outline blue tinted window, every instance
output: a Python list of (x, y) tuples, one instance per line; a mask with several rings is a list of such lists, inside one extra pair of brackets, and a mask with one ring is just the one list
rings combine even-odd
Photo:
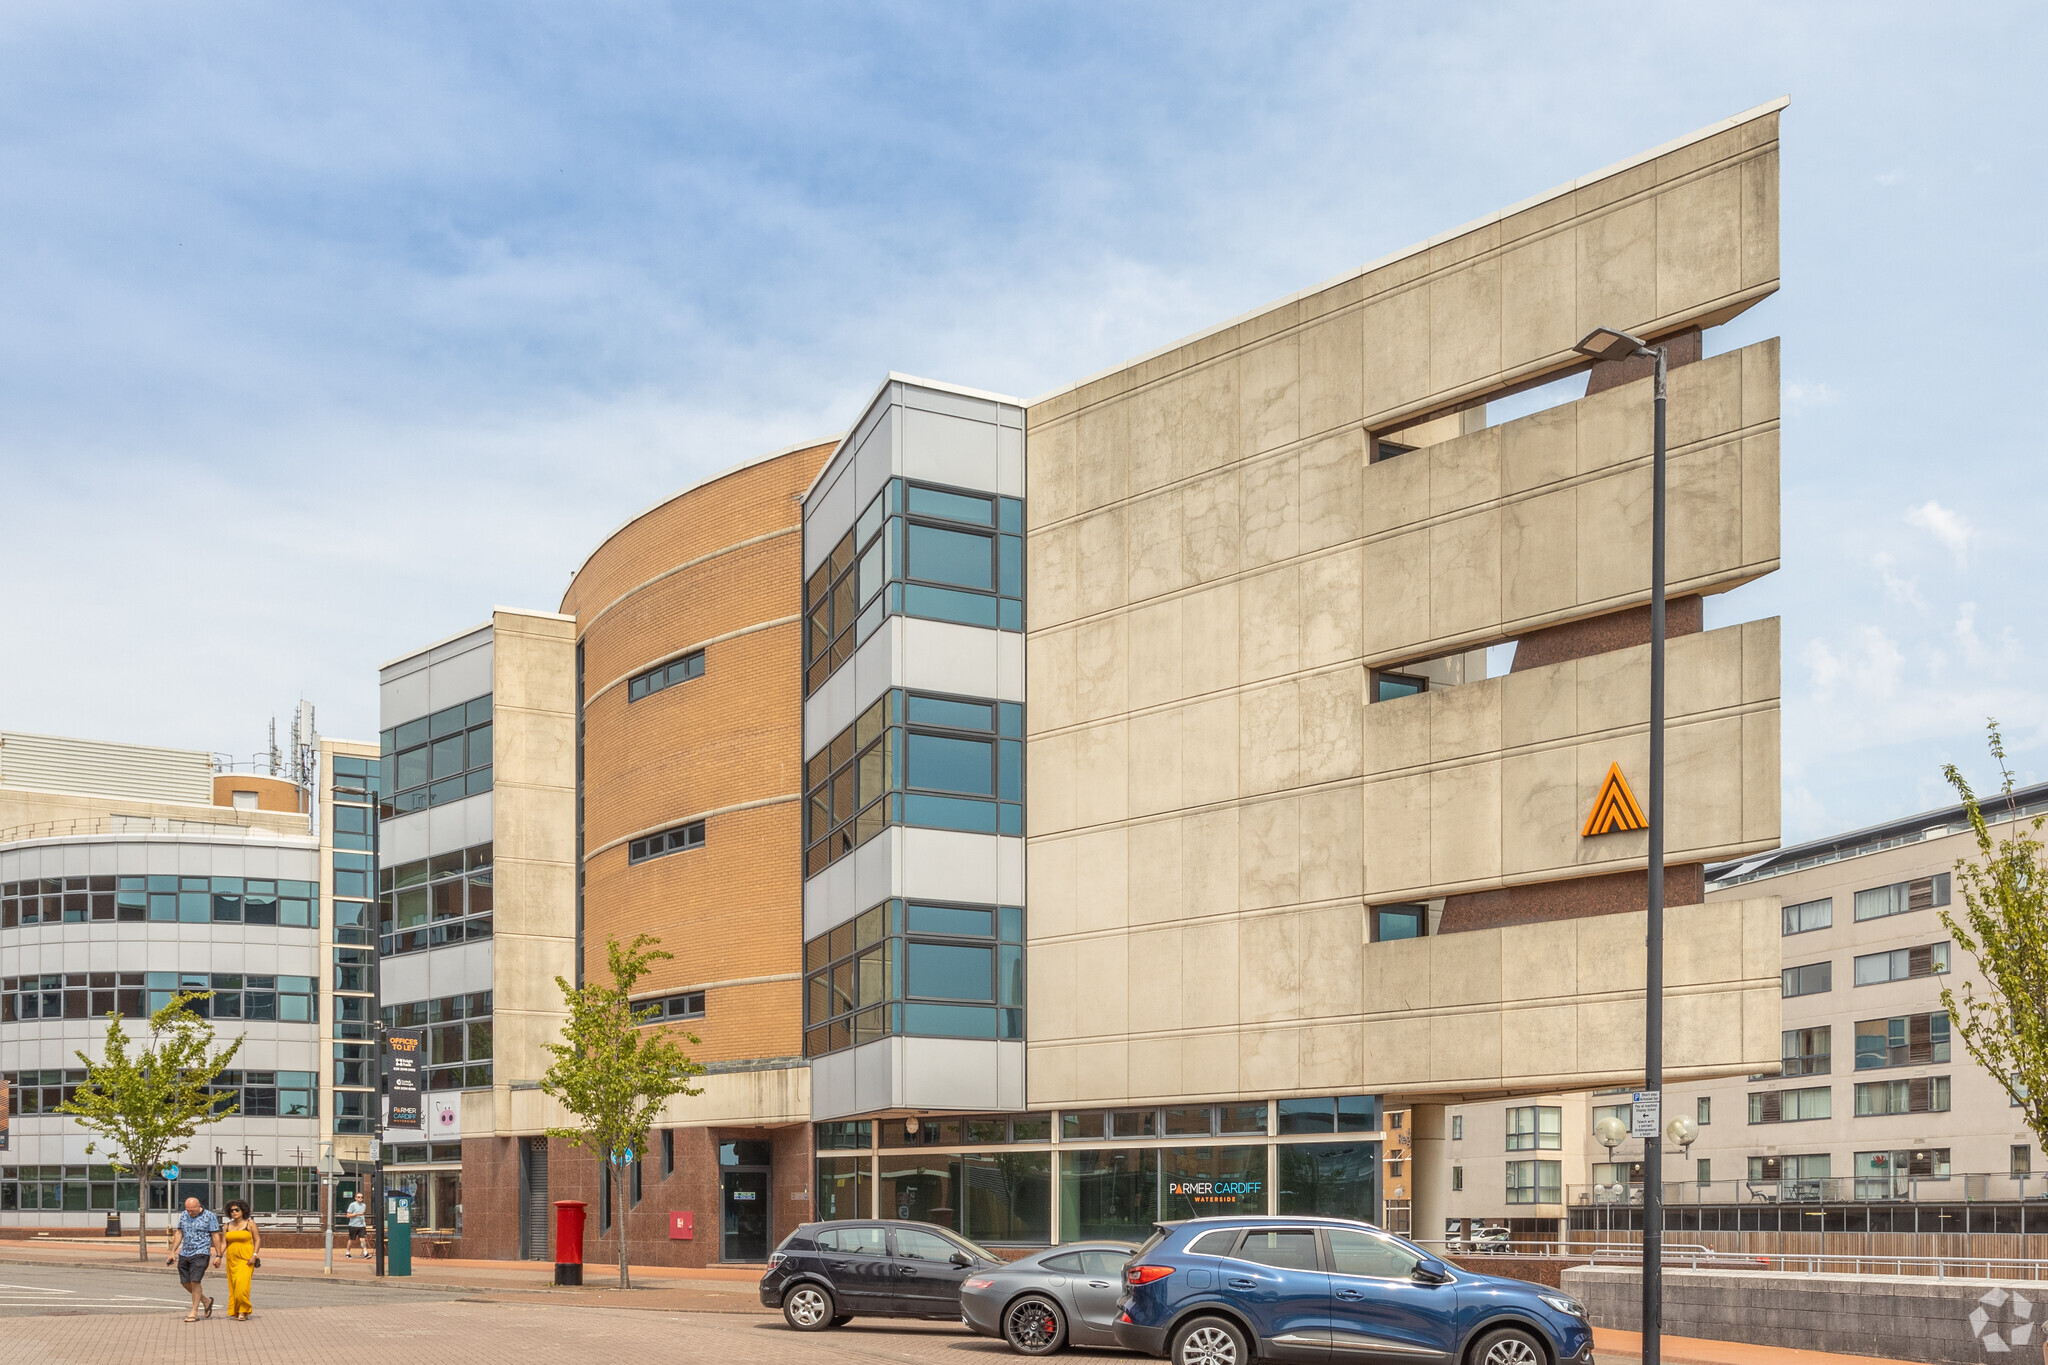
[(911, 903), (907, 908), (907, 924), (910, 932), (965, 936), (988, 937), (993, 935), (992, 916), (990, 910)]
[(909, 996), (956, 1000), (988, 1001), (992, 999), (994, 952), (991, 947), (913, 942), (907, 945), (908, 979), (906, 992)]
[(992, 538), (985, 535), (921, 525), (911, 525), (909, 532), (909, 577), (965, 587), (988, 589), (994, 586)]
[(989, 730), (991, 726), (992, 707), (988, 704), (939, 698), (912, 694), (908, 700), (908, 717), (912, 724), (930, 724), (958, 728)]
[(993, 1038), (997, 1036), (997, 1012), (994, 1008), (910, 1003), (904, 1006), (904, 1032), (924, 1036), (976, 1038)]
[(993, 795), (992, 744), (988, 741), (912, 732), (908, 737), (908, 785), (914, 788)]
[(914, 514), (928, 515), (987, 525), (993, 522), (993, 500), (987, 497), (913, 486), (908, 490), (909, 510)]
[[(892, 610), (900, 610), (917, 617), (988, 628), (997, 628), (1006, 612), (999, 611), (1019, 604), (1007, 600), (927, 585), (911, 584), (900, 608), (892, 601)], [(1004, 628), (1022, 629), (1020, 624)]]

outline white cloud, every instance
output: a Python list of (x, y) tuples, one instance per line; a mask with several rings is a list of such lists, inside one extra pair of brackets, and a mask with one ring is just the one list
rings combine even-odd
[(1925, 503), (1907, 510), (1906, 517), (1908, 523), (1931, 534), (1949, 550), (1959, 571), (1966, 569), (1969, 546), (1977, 533), (1963, 515), (1932, 500)]
[(1890, 553), (1880, 552), (1873, 557), (1873, 564), (1877, 569), (1888, 600), (1897, 605), (1909, 606), (1920, 612), (1925, 612), (1926, 608), (1918, 589), (1917, 580), (1900, 574), (1894, 567), (1896, 561)]
[(1783, 386), (1783, 405), (1788, 411), (1797, 412), (1834, 403), (1840, 395), (1829, 385), (1823, 382), (1793, 378), (1786, 381)]

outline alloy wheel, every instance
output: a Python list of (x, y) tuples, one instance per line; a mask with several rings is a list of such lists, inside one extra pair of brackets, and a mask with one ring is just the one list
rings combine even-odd
[[(827, 1315), (827, 1305), (823, 1295), (815, 1289), (805, 1286), (793, 1292), (787, 1303), (788, 1314), (797, 1325), (807, 1328), (816, 1327), (824, 1321)], [(1489, 1359), (1488, 1365), (1502, 1365)]]
[[(1238, 1365), (1236, 1341), (1226, 1329), (1213, 1325), (1203, 1325), (1190, 1332), (1183, 1341), (1177, 1365)], [(1489, 1358), (1485, 1365), (1508, 1365)]]
[(1541, 1358), (1533, 1346), (1525, 1339), (1512, 1335), (1503, 1337), (1492, 1344), (1484, 1356), (1483, 1365), (1541, 1365)]
[(1059, 1334), (1059, 1323), (1050, 1305), (1039, 1299), (1028, 1299), (1011, 1308), (1006, 1320), (1007, 1335), (1011, 1344), (1021, 1352), (1035, 1354), (1049, 1351), (1056, 1344)]

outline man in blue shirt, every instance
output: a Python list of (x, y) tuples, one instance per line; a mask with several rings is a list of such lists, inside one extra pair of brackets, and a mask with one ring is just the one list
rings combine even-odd
[(172, 1220), (166, 1248), (172, 1252), (166, 1263), (178, 1266), (180, 1282), (191, 1295), (192, 1309), (185, 1321), (192, 1322), (211, 1315), (215, 1300), (202, 1294), (202, 1280), (209, 1261), (217, 1268), (221, 1263), (222, 1249), (221, 1224), (214, 1213), (204, 1209), (198, 1197), (187, 1197), (183, 1212)]

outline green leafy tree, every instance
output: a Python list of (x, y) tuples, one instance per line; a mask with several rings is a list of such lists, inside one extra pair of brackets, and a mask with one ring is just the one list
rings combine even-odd
[[(1964, 913), (1944, 908), (1941, 917), (1958, 944), (1975, 957), (1988, 989), (1980, 994), (1972, 982), (1964, 981), (1960, 992), (1944, 987), (1941, 1000), (1972, 1057), (2005, 1088), (2042, 1146), (2048, 1147), (2048, 903), (2048, 868), (2043, 868), (2042, 817), (2009, 821), (2007, 837), (1995, 839), (1974, 791), (1954, 764), (1944, 766), (1945, 779), (1959, 791), (1976, 841), (1978, 859), (1959, 859), (1954, 867)], [(1988, 722), (1988, 747), (2000, 770), (2008, 810), (2015, 784), (1996, 720)]]
[[(576, 1127), (549, 1128), (548, 1133), (590, 1150), (603, 1168), (609, 1162), (616, 1208), (612, 1221), (618, 1235), (619, 1288), (630, 1289), (626, 1231), (629, 1205), (625, 1155), (645, 1156), (651, 1124), (671, 1097), (702, 1093), (688, 1082), (706, 1069), (683, 1051), (671, 1030), (644, 1027), (659, 1017), (658, 1007), (635, 1008), (630, 995), (652, 964), (674, 956), (658, 948), (659, 940), (643, 933), (623, 947), (614, 939), (607, 939), (609, 983), (592, 980), (579, 988), (556, 976), (569, 1013), (559, 1041), (544, 1045), (555, 1059), (539, 1086), (559, 1102), (579, 1121)], [(692, 1047), (701, 1042), (694, 1034), (680, 1034)]]
[(86, 1069), (86, 1081), (57, 1109), (97, 1135), (84, 1148), (88, 1155), (105, 1150), (117, 1172), (135, 1177), (139, 1195), (138, 1257), (147, 1260), (147, 1190), (150, 1179), (169, 1156), (181, 1151), (199, 1130), (237, 1111), (234, 1100), (208, 1089), (239, 1051), (243, 1039), (238, 1037), (223, 1050), (214, 1051), (214, 1031), (209, 1021), (187, 1007), (210, 992), (180, 993), (150, 1016), (148, 1045), (135, 1048), (117, 1012), (109, 1014), (102, 1056), (97, 1062), (83, 1051), (75, 1053)]

